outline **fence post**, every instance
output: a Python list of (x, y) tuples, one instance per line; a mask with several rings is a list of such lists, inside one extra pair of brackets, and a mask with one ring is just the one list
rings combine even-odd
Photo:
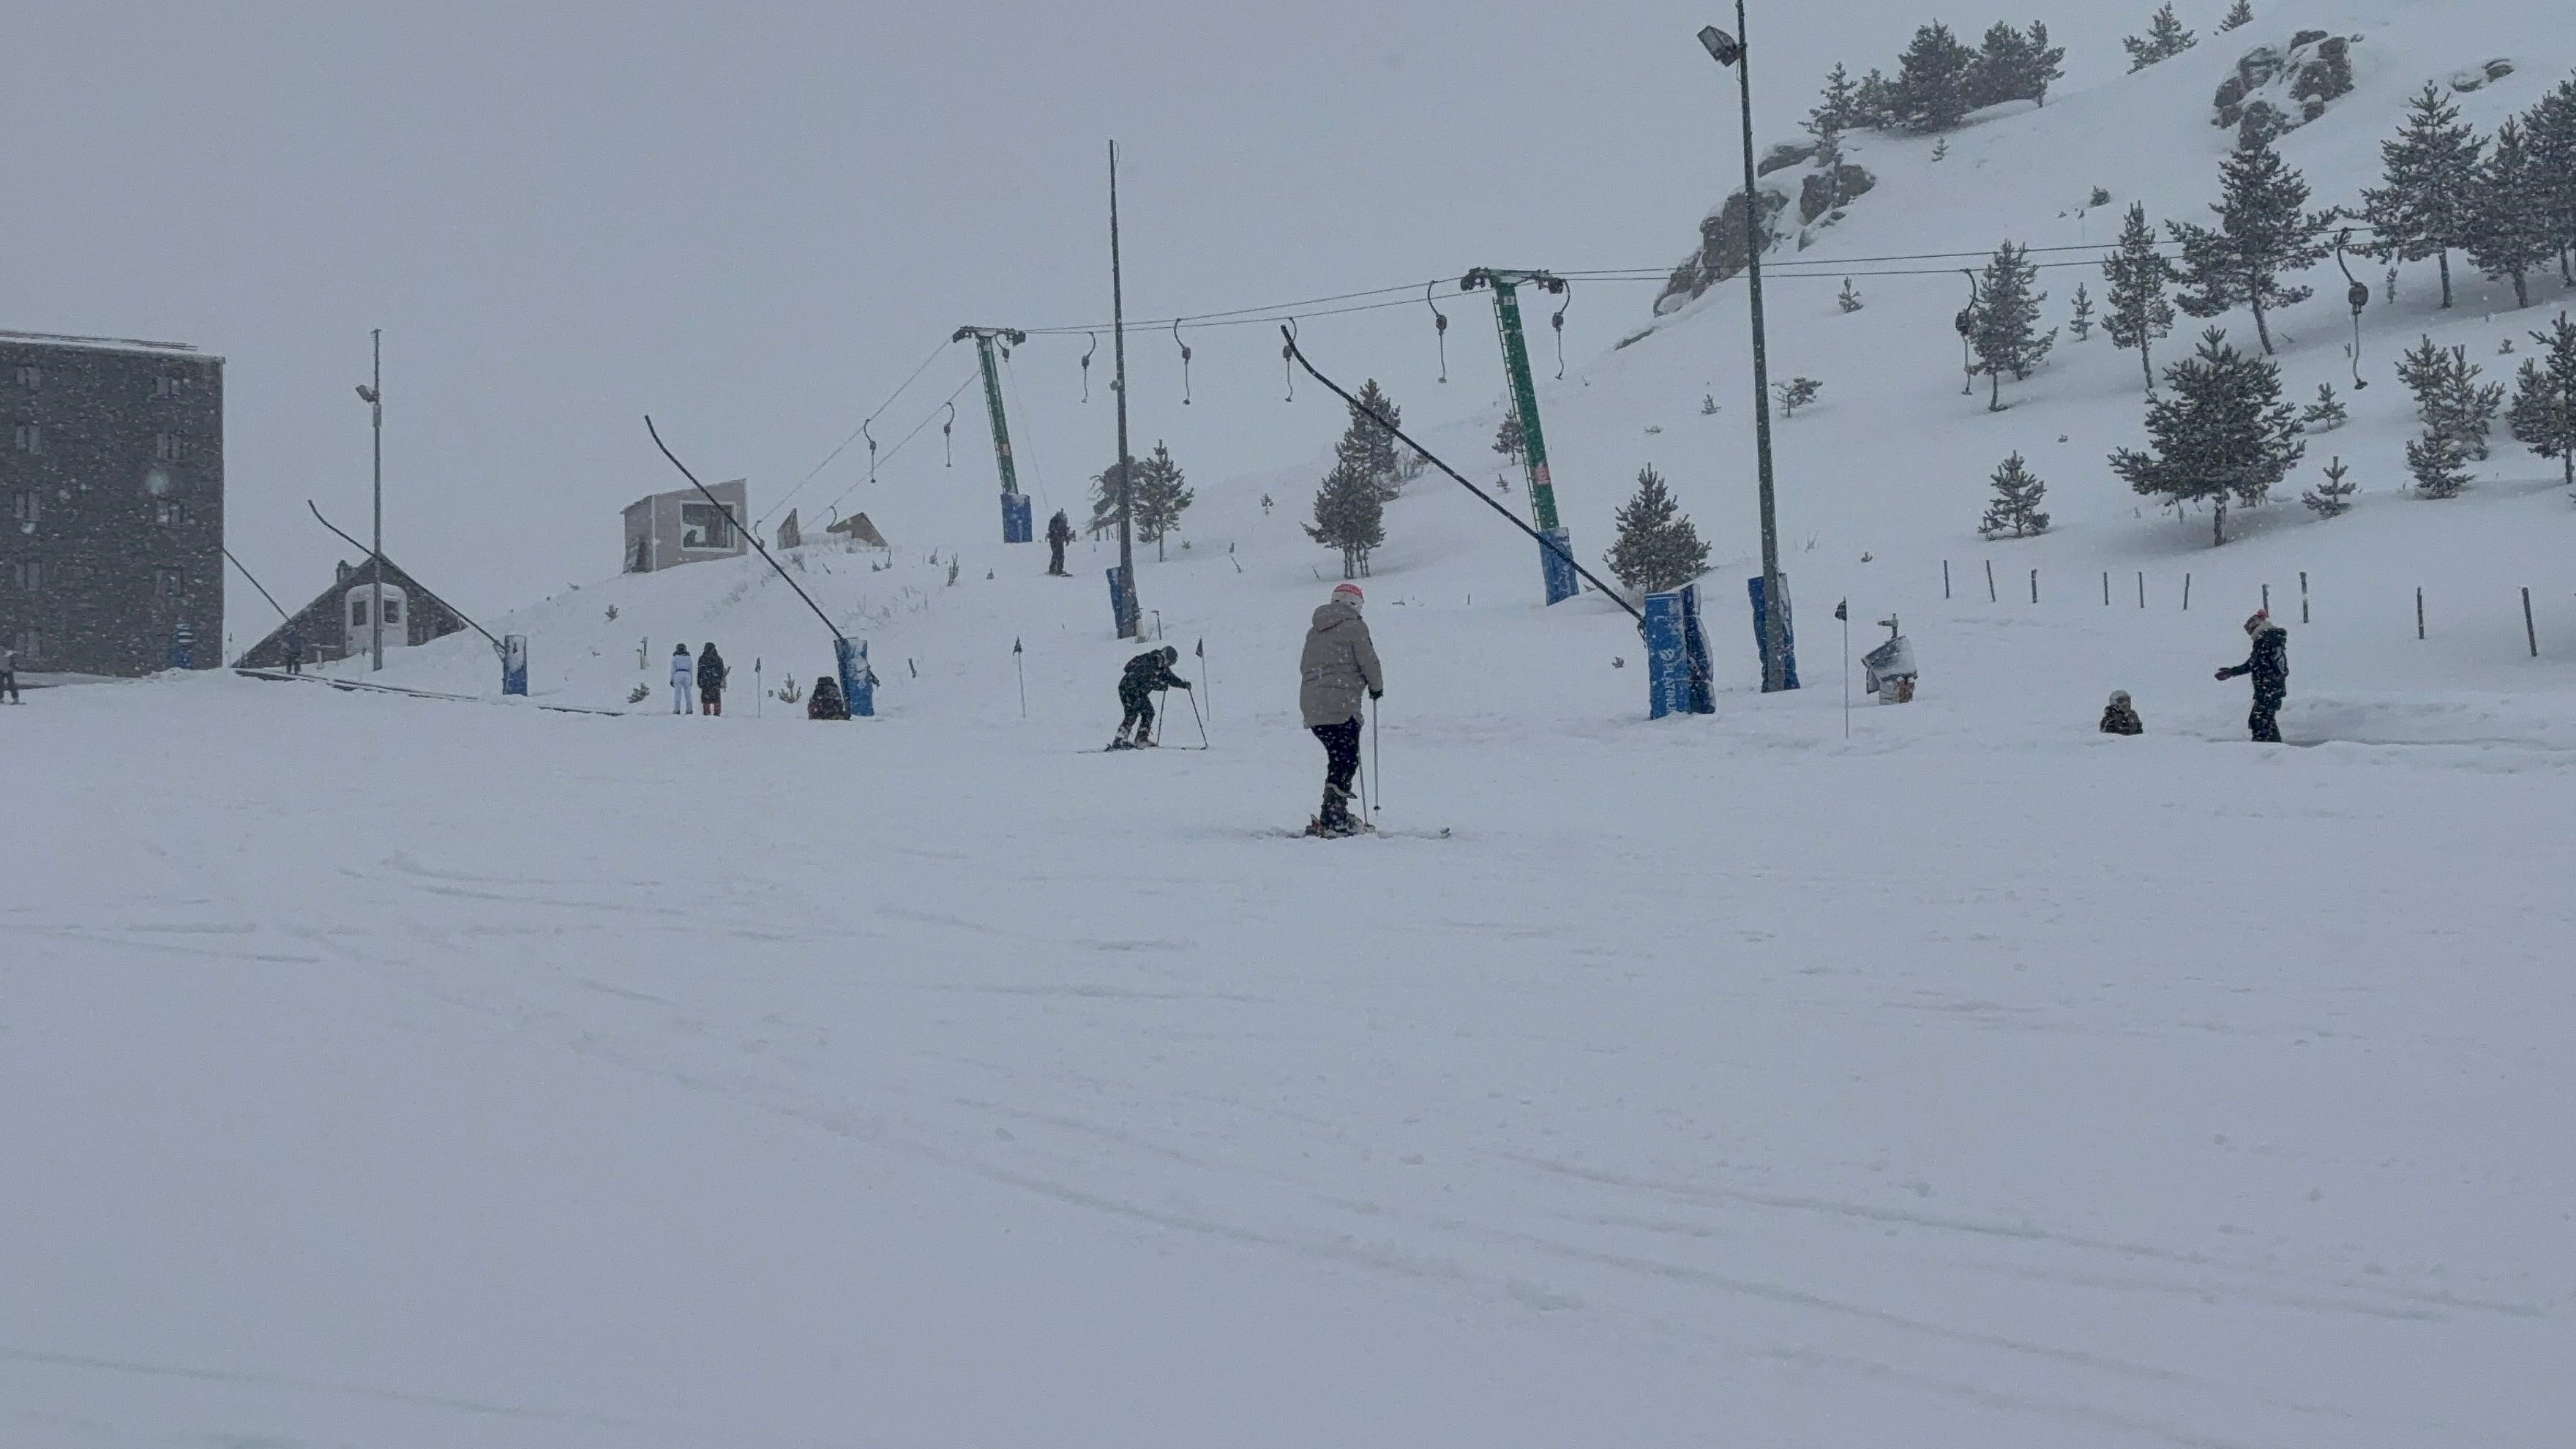
[(2038, 586), (2039, 572), (2035, 567), (2030, 573), (2030, 580), (2031, 602), (2035, 604), (2039, 602), (2039, 590)]
[(2190, 591), (2192, 575), (2186, 571), (2182, 593), (2182, 610), (2187, 612), (2189, 607)]
[(2138, 607), (2142, 610), (2146, 608), (2146, 595), (2143, 571), (2139, 571), (2137, 577)]
[(2419, 641), (2425, 640), (2425, 619), (2423, 589), (2419, 586), (2415, 592), (2416, 613)]
[(2301, 621), (2304, 626), (2310, 622), (2308, 575), (2303, 569), (2299, 574), (2299, 581), (2301, 605)]
[(2111, 602), (2108, 574), (2106, 570), (2102, 575), (2102, 582), (2104, 606), (2108, 607)]
[(1984, 566), (1987, 580), (1989, 587), (1990, 603), (1997, 602), (1996, 589), (1991, 560), (1987, 559)]
[(2526, 586), (2521, 589), (2523, 611), (2525, 616), (2527, 639), (2531, 657), (2536, 659), (2538, 655), (2536, 636), (2536, 628), (2534, 624), (2530, 589)]
[(2261, 609), (2268, 616), (2270, 606), (2269, 591), (2269, 584), (2261, 584)]
[(1952, 599), (1952, 587), (1949, 561), (1945, 559), (1942, 563), (1942, 571), (1945, 601)]

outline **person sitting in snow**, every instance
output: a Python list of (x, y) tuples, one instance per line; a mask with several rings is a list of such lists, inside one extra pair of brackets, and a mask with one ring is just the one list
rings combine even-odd
[(2134, 736), (2143, 734), (2143, 725), (2127, 691), (2114, 691), (2110, 696), (2100, 724), (2100, 732), (2113, 735)]
[(1124, 668), (1117, 692), (1125, 713), (1111, 749), (1151, 747), (1155, 743), (1150, 734), (1156, 717), (1150, 694), (1175, 687), (1189, 692), (1191, 684), (1171, 671), (1180, 654), (1176, 647), (1166, 646), (1134, 656)]
[(2248, 719), (2252, 739), (2256, 742), (2282, 743), (2276, 715), (2286, 698), (2288, 667), (2286, 653), (2287, 632), (2263, 609), (2250, 616), (2243, 627), (2252, 641), (2252, 649), (2246, 662), (2217, 671), (2215, 677), (2221, 681), (2250, 674), (2253, 682), (2253, 707)]
[(820, 676), (808, 698), (807, 711), (809, 720), (847, 720), (851, 717), (847, 704), (835, 679), (830, 676)]
[(695, 673), (693, 663), (685, 644), (677, 644), (671, 660), (670, 680), (673, 691), (674, 713), (684, 715), (690, 713), (690, 694), (693, 688)]

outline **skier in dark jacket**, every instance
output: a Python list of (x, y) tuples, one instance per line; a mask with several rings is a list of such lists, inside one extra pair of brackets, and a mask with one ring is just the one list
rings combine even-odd
[(712, 642), (706, 642), (699, 655), (696, 672), (702, 715), (720, 716), (722, 712), (722, 697), (729, 669)]
[(1050, 519), (1046, 537), (1050, 548), (1050, 561), (1048, 572), (1049, 576), (1066, 576), (1065, 549), (1077, 536), (1065, 512), (1058, 509)]
[(1133, 657), (1126, 666), (1117, 691), (1125, 713), (1111, 749), (1153, 746), (1151, 732), (1156, 714), (1150, 697), (1153, 692), (1176, 687), (1188, 692), (1192, 685), (1171, 671), (1180, 654), (1176, 647), (1166, 646)]
[(808, 720), (849, 720), (851, 716), (846, 702), (836, 680), (829, 676), (820, 676), (808, 698)]
[(2288, 673), (2286, 629), (2272, 620), (2267, 610), (2259, 610), (2246, 621), (2244, 628), (2252, 641), (2252, 649), (2245, 663), (2216, 671), (2216, 678), (2222, 681), (2250, 674), (2253, 682), (2253, 707), (2248, 719), (2252, 739), (2257, 742), (2281, 743), (2277, 714), (2286, 697)]
[(2143, 724), (2127, 691), (2114, 691), (2110, 697), (2101, 721), (2100, 733), (2135, 737), (2143, 733)]

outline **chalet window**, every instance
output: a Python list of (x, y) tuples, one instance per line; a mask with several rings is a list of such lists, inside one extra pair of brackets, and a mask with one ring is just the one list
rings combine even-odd
[(11, 573), (12, 583), (18, 590), (33, 591), (43, 586), (42, 562), (33, 560), (13, 562)]
[(178, 435), (164, 432), (155, 434), (155, 454), (157, 459), (164, 462), (176, 461), (183, 455), (183, 441)]
[(368, 627), (368, 599), (363, 595), (351, 600), (349, 606), (349, 622), (352, 627)]
[(186, 503), (175, 500), (163, 499), (155, 503), (156, 522), (163, 526), (183, 526), (189, 521)]
[(18, 424), (14, 430), (14, 445), (17, 451), (32, 453), (42, 452), (43, 443), (43, 428), (36, 424)]
[(40, 387), (42, 379), (42, 368), (33, 364), (19, 364), (15, 370), (17, 383), (22, 389), (33, 390)]
[(165, 598), (179, 598), (183, 591), (183, 575), (179, 569), (166, 567), (155, 569), (156, 595)]
[(13, 495), (13, 519), (23, 525), (32, 525), (40, 520), (42, 511), (42, 494), (32, 491), (22, 491)]
[(184, 387), (185, 379), (174, 375), (164, 375), (156, 378), (155, 395), (162, 398), (174, 398), (179, 396)]
[(682, 531), (681, 546), (687, 549), (710, 550), (726, 550), (734, 547), (733, 530), (724, 510), (712, 503), (683, 504), (681, 510)]
[(402, 601), (397, 598), (387, 598), (384, 605), (384, 623), (388, 628), (398, 626), (402, 623)]

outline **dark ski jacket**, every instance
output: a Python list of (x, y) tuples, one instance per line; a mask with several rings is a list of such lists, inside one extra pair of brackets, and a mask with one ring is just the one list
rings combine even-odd
[(2105, 708), (2100, 727), (2102, 733), (2115, 735), (2134, 736), (2143, 734), (2143, 726), (2141, 718), (2133, 706), (2110, 705)]
[(1191, 689), (1190, 683), (1173, 673), (1164, 656), (1164, 650), (1156, 649), (1134, 657), (1126, 665), (1119, 687), (1121, 696), (1139, 696), (1167, 688)]
[(1047, 542), (1059, 550), (1074, 540), (1077, 535), (1063, 511), (1059, 511), (1050, 518), (1047, 534)]
[(2245, 663), (2220, 671), (2220, 679), (2252, 675), (2255, 696), (2277, 703), (2286, 698), (2288, 673), (2286, 650), (2287, 630), (2278, 624), (2268, 624), (2254, 636), (2251, 653)]
[(850, 713), (846, 702), (836, 682), (829, 676), (819, 677), (808, 699), (807, 711), (809, 720), (849, 720)]
[(720, 696), (725, 686), (728, 673), (727, 665), (712, 644), (704, 648), (699, 656), (696, 671), (696, 681), (701, 693), (709, 697)]

